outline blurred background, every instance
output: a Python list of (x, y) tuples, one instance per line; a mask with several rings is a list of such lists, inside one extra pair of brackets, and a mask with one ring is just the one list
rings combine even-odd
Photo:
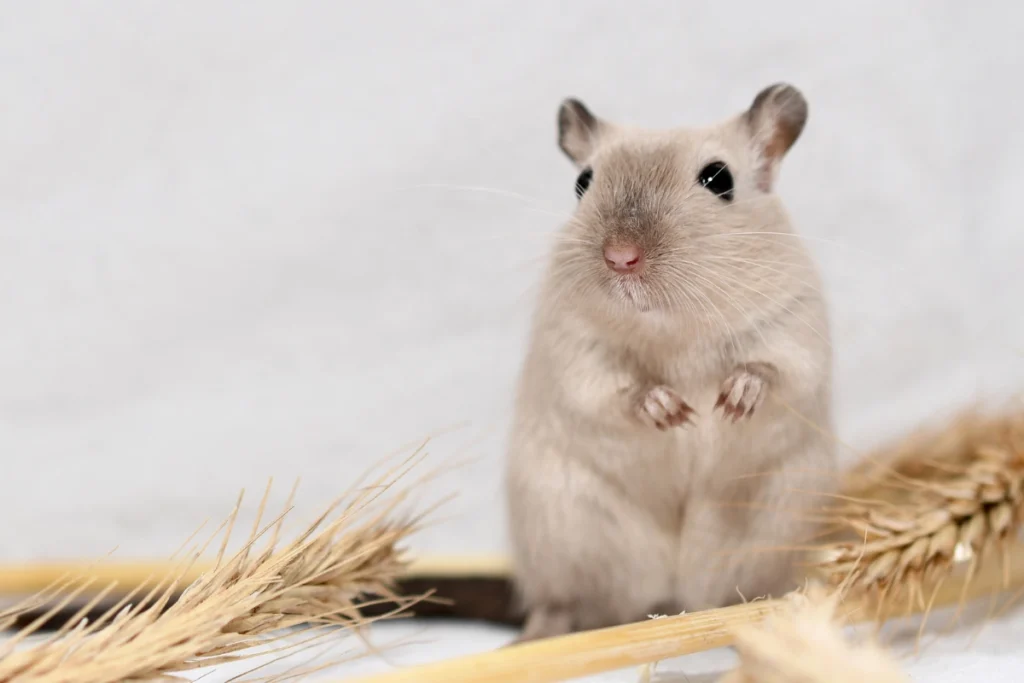
[(785, 162), (778, 191), (823, 269), (833, 310), (838, 437), (857, 450), (972, 402), (1003, 398), (1024, 387), (1024, 320), (1018, 299), (1024, 288), (1024, 204), (1019, 200), (1024, 152), (1021, 10), (1000, 2), (619, 2), (138, 2), (7, 2), (0, 3), (0, 454), (8, 523), (0, 525), (0, 561), (102, 556), (165, 558), (204, 521), (226, 516), (243, 486), (255, 495), (273, 475), (278, 505), (300, 477), (297, 516), (316, 514), (377, 460), (432, 435), (430, 464), (471, 459), (433, 484), (429, 494), (457, 493), (440, 522), (415, 538), (418, 552), (500, 552), (506, 547), (500, 480), (505, 432), (536, 285), (551, 236), (574, 206), (575, 172), (556, 146), (555, 114), (560, 100), (571, 94), (608, 119), (648, 126), (701, 125), (738, 113), (769, 82), (790, 81), (811, 103), (808, 128)]

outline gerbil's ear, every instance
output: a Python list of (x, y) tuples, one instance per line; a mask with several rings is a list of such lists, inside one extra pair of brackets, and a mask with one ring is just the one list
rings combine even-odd
[(808, 105), (801, 92), (789, 84), (779, 83), (767, 87), (758, 94), (743, 117), (758, 156), (756, 167), (758, 186), (764, 191), (770, 191), (774, 183), (780, 161), (800, 136), (808, 117)]
[(563, 101), (558, 112), (558, 142), (561, 149), (576, 165), (582, 165), (593, 151), (604, 123), (589, 111), (583, 103), (576, 99), (570, 98)]

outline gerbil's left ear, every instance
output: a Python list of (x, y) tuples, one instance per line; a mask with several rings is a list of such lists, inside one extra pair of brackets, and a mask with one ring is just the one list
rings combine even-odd
[(750, 107), (742, 117), (749, 131), (757, 157), (756, 163), (757, 183), (760, 189), (767, 192), (773, 187), (780, 161), (800, 136), (808, 117), (808, 105), (802, 93), (791, 85), (781, 83), (770, 86), (758, 93)]

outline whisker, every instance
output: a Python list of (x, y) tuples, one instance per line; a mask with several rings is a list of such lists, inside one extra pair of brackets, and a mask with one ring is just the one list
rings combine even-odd
[(773, 303), (781, 309), (786, 312), (812, 332), (824, 343), (831, 349), (832, 345), (829, 339), (817, 328), (780, 301), (772, 297), (760, 290), (745, 283), (740, 278), (730, 277), (724, 273), (716, 273), (721, 277), (728, 277), (729, 282), (758, 295)]
[(817, 236), (775, 231), (760, 231), (734, 232), (725, 232), (699, 236), (693, 241), (708, 241), (722, 239), (746, 238), (751, 239), (774, 237), (782, 237), (798, 241), (809, 241), (821, 244), (859, 252), (863, 255), (871, 257), (885, 263), (887, 267), (898, 266), (892, 263), (891, 259), (871, 251), (835, 240)]
[[(737, 302), (736, 298), (712, 281), (695, 272), (700, 269), (695, 264), (687, 263), (695, 271), (691, 274), (707, 286), (710, 287), (727, 299), (727, 303), (731, 304), (741, 316), (745, 318), (750, 328), (754, 330), (759, 334), (766, 345), (767, 343), (756, 322), (748, 311)], [(741, 357), (740, 345), (735, 330), (734, 326), (728, 326), (734, 341), (734, 351), (737, 357)], [(756, 312), (758, 307), (754, 306)], [(714, 304), (708, 299), (710, 304)]]

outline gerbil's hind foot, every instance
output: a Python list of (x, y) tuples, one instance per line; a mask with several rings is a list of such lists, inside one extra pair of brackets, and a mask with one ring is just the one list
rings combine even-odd
[(647, 425), (662, 430), (686, 424), (694, 424), (692, 418), (695, 412), (675, 391), (666, 386), (656, 386), (648, 391), (642, 398), (637, 410), (640, 419)]
[(765, 364), (752, 364), (751, 366), (735, 370), (723, 383), (720, 395), (715, 405), (716, 410), (721, 409), (724, 416), (735, 423), (741, 419), (748, 418), (759, 408), (767, 394), (770, 373), (771, 369)]
[(529, 613), (521, 633), (511, 644), (515, 644), (567, 634), (574, 630), (573, 615), (568, 609), (562, 607), (543, 606), (532, 609)]

